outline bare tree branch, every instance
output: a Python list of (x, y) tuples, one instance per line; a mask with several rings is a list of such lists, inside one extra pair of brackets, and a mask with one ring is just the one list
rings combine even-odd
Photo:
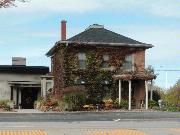
[(28, 0), (0, 0), (0, 8), (7, 8), (12, 6), (16, 6), (15, 3), (16, 1), (25, 2), (30, 1)]

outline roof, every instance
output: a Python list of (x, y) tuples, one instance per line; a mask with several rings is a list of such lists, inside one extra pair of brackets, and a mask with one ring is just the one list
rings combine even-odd
[(0, 73), (7, 73), (22, 74), (33, 74), (44, 75), (49, 73), (49, 67), (43, 66), (27, 66), (11, 65), (0, 65)]
[(126, 80), (124, 81), (133, 80), (151, 80), (156, 79), (157, 75), (153, 74), (155, 73), (148, 72), (144, 72), (140, 71), (142, 72), (138, 72), (134, 73), (136, 72), (126, 73), (121, 73), (117, 75), (113, 75), (113, 77), (115, 80), (119, 80), (117, 79), (122, 80)]
[(148, 48), (152, 48), (153, 46), (153, 45), (140, 42), (122, 35), (106, 29), (105, 30), (104, 26), (96, 24), (92, 24), (94, 25), (91, 25), (84, 31), (70, 38), (65, 41), (60, 41), (56, 43), (54, 47), (50, 49), (48, 53), (45, 55), (50, 56), (54, 53), (55, 50), (57, 45), (62, 44), (67, 44), (90, 45), (108, 47), (135, 47), (135, 48), (139, 47), (147, 49)]
[(94, 42), (111, 43), (119, 43), (136, 44), (144, 44), (140, 42), (124, 36), (114, 32), (106, 29), (102, 26), (103, 27), (99, 27), (102, 25), (95, 24), (93, 25), (92, 25), (84, 31), (68, 39), (67, 41), (84, 42)]

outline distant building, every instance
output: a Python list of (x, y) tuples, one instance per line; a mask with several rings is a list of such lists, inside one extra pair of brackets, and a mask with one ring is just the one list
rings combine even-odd
[[(103, 85), (104, 92), (107, 91), (112, 82), (116, 82), (120, 83), (116, 85), (119, 93), (117, 96), (119, 98), (119, 102), (121, 102), (121, 99), (125, 99), (129, 101), (129, 109), (131, 109), (131, 105), (135, 108), (140, 108), (144, 102), (147, 110), (148, 106), (148, 94), (147, 81), (155, 79), (157, 77), (152, 73), (145, 71), (145, 53), (146, 49), (152, 48), (153, 45), (140, 42), (116, 33), (109, 30), (105, 29), (103, 25), (94, 24), (89, 26), (86, 30), (66, 40), (66, 21), (61, 21), (61, 41), (56, 42), (54, 46), (51, 48), (47, 54), (47, 56), (51, 57), (52, 63), (52, 74), (54, 77), (54, 91), (60, 94), (69, 89), (81, 89), (83, 85), (85, 89), (89, 87), (91, 83), (87, 76), (87, 72), (91, 74), (91, 78), (95, 78), (101, 71), (107, 71), (111, 72), (113, 80), (102, 80), (99, 85)], [(93, 61), (90, 62), (90, 58), (94, 57)], [(93, 95), (96, 96), (96, 93)]]
[(47, 90), (53, 87), (53, 84), (52, 77), (48, 75), (49, 73), (49, 68), (44, 66), (26, 66), (26, 60), (25, 58), (17, 57), (13, 57), (12, 60), (12, 65), (0, 65), (0, 100), (10, 100), (14, 101), (14, 106), (15, 108), (32, 109), (34, 104), (34, 101), (41, 97), (42, 96), (44, 96)]

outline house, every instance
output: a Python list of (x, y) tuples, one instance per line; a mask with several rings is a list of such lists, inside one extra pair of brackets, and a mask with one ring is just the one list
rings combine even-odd
[(156, 76), (150, 71), (145, 69), (145, 53), (146, 49), (152, 48), (153, 45), (140, 42), (124, 36), (106, 29), (103, 25), (94, 24), (90, 26), (82, 32), (66, 40), (66, 21), (63, 20), (61, 23), (61, 41), (56, 42), (54, 46), (48, 51), (47, 56), (51, 57), (52, 67), (52, 74), (54, 77), (54, 92), (59, 95), (62, 95), (64, 91), (79, 89), (84, 89), (88, 91), (91, 99), (98, 97), (101, 99), (109, 93), (111, 93), (110, 96), (119, 98), (119, 104), (123, 99), (128, 100), (129, 106), (129, 111), (132, 107), (136, 108), (140, 108), (144, 105), (147, 110), (148, 108), (148, 82), (156, 78)]
[(45, 95), (47, 90), (53, 87), (53, 85), (52, 76), (48, 75), (49, 73), (49, 67), (41, 66), (26, 66), (26, 59), (21, 57), (13, 57), (12, 60), (12, 65), (0, 65), (0, 100), (9, 100), (13, 101), (14, 105), (14, 108), (31, 109), (34, 107), (34, 101), (35, 101), (39, 98)]

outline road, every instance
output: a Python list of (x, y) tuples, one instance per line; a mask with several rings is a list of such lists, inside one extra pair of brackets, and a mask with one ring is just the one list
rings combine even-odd
[(126, 120), (180, 120), (180, 113), (174, 112), (73, 112), (71, 113), (0, 113), (0, 122), (68, 122), (87, 121), (113, 121), (117, 119)]
[(0, 114), (0, 131), (3, 130), (9, 131), (10, 130), (41, 130), (45, 131), (49, 135), (125, 135), (123, 134), (130, 135), (180, 135), (180, 113), (156, 112), (111, 112), (85, 113), (81, 112), (79, 113), (39, 113), (35, 114), (27, 113), (29, 114), (4, 113)]
[[(176, 129), (180, 130), (180, 122), (176, 121), (91, 121), (85, 122), (86, 121), (82, 122), (1, 122), (0, 125), (0, 130), (43, 130), (49, 135), (89, 135), (86, 133), (101, 132), (117, 130), (121, 131), (123, 129), (137, 131), (139, 131), (143, 133), (146, 133), (146, 135), (176, 135), (180, 134), (180, 132), (171, 131), (172, 129), (176, 130)], [(116, 134), (119, 135), (123, 135), (121, 134)], [(108, 134), (103, 134), (106, 135)]]

